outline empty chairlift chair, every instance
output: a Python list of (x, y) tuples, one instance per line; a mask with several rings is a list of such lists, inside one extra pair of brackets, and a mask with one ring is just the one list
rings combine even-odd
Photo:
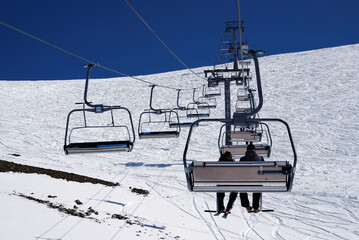
[(235, 108), (237, 113), (250, 113), (255, 107), (255, 103), (254, 99), (253, 90), (249, 88), (246, 87), (242, 89), (238, 89), (237, 94), (237, 99)]
[(217, 101), (215, 97), (206, 97), (202, 96), (198, 98), (199, 103), (198, 108), (200, 108), (200, 104), (202, 104), (203, 107), (207, 107), (213, 109), (217, 107)]
[(187, 117), (190, 118), (198, 118), (209, 117), (210, 115), (210, 108), (208, 103), (206, 102), (200, 102), (197, 100), (195, 100), (195, 93), (196, 89), (194, 87), (193, 92), (193, 102), (192, 102), (187, 105)]
[(140, 139), (165, 138), (175, 138), (179, 136), (181, 127), (180, 124), (178, 114), (176, 111), (167, 109), (154, 109), (152, 106), (153, 91), (156, 85), (151, 85), (150, 105), (150, 109), (146, 110), (141, 114), (139, 119), (138, 134)]
[[(131, 113), (127, 108), (119, 106), (105, 106), (101, 104), (93, 104), (87, 101), (87, 94), (89, 79), (89, 74), (91, 70), (95, 65), (91, 64), (86, 67), (88, 67), (85, 87), (84, 100), (82, 108), (73, 110), (68, 114), (66, 128), (64, 146), (64, 150), (66, 154), (83, 153), (110, 152), (120, 151), (127, 152), (132, 150), (135, 140), (135, 135)], [(97, 122), (90, 122), (89, 117), (94, 117), (91, 119), (96, 119), (101, 115), (102, 120), (106, 119), (108, 120)], [(79, 119), (74, 119), (76, 114)], [(122, 121), (116, 119), (118, 116)], [(77, 136), (75, 141), (72, 140)], [(107, 136), (110, 139), (106, 139)], [(88, 139), (92, 139), (89, 142)]]
[[(259, 129), (255, 129), (241, 128), (237, 129), (232, 127), (233, 130), (229, 133), (230, 144), (225, 144), (225, 139), (227, 135), (226, 131), (224, 131), (226, 125), (223, 125), (220, 131), (220, 134), (218, 142), (220, 153), (223, 153), (227, 151), (231, 152), (234, 159), (239, 159), (244, 156), (247, 148), (248, 144), (253, 143), (256, 149), (257, 154), (263, 157), (270, 157), (272, 146), (272, 140), (269, 129), (267, 124), (263, 123), (258, 123)], [(263, 124), (267, 128), (265, 129), (262, 128)]]
[[(180, 132), (180, 126), (179, 122), (178, 115), (174, 110), (163, 110), (159, 111), (145, 110), (140, 116), (138, 134), (140, 139), (163, 138), (175, 138), (179, 136)], [(174, 119), (169, 115), (175, 115)]]
[(251, 97), (251, 94), (249, 93), (248, 88), (239, 88), (237, 91), (237, 101), (249, 101)]
[[(176, 111), (179, 119), (179, 122), (173, 121), (170, 123), (170, 127), (173, 128), (177, 128), (179, 125), (181, 128), (186, 127), (186, 128), (189, 127), (193, 124), (194, 120), (190, 121), (190, 120), (187, 116), (188, 111), (190, 111), (191, 110), (186, 107), (182, 106), (181, 107), (179, 103), (180, 91), (182, 90), (178, 89), (177, 98), (177, 107), (172, 110)], [(198, 115), (195, 119), (195, 120), (199, 119)], [(196, 126), (198, 126), (197, 124)]]
[[(202, 92), (202, 96), (198, 97), (198, 108), (211, 108), (213, 109), (217, 107), (217, 103), (216, 98), (215, 96), (209, 96), (209, 94), (206, 94), (206, 85), (203, 85)], [(216, 96), (219, 96), (220, 94), (220, 89), (218, 86), (219, 90), (219, 95)]]
[(202, 104), (201, 104), (197, 102), (191, 102), (193, 103), (189, 103), (187, 106), (186, 114), (188, 118), (197, 118), (195, 119), (209, 117), (210, 115), (210, 108), (208, 107), (204, 107), (202, 102)]
[(221, 96), (221, 90), (220, 86), (204, 86), (203, 91), (203, 96), (207, 98), (219, 96)]
[(236, 79), (236, 85), (241, 86), (247, 86), (249, 85), (249, 81), (252, 80), (252, 76), (251, 75), (249, 66), (250, 62), (249, 60), (245, 60), (247, 61), (243, 61), (243, 69), (240, 62), (239, 66), (240, 64), (239, 74), (237, 75), (231, 76)]

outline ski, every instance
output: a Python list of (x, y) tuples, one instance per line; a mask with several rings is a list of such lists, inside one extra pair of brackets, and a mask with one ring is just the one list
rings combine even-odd
[(231, 212), (227, 211), (223, 214), (222, 218), (226, 219), (230, 213)]
[[(263, 209), (262, 212), (274, 212), (274, 209)], [(214, 213), (218, 213), (217, 212), (216, 210), (204, 210), (204, 212)], [(216, 214), (218, 215), (214, 214), (217, 216), (221, 214), (221, 213)], [(251, 210), (251, 213), (255, 212), (253, 211), (255, 210)], [(259, 212), (261, 212), (260, 210)]]
[(215, 210), (204, 210), (204, 212), (217, 213), (217, 211)]
[(227, 218), (228, 214), (232, 213), (231, 212), (225, 211), (218, 212), (215, 210), (204, 210), (204, 212), (215, 213), (214, 216), (218, 216), (223, 213), (223, 217), (222, 215), (223, 218)]
[(218, 216), (224, 212), (217, 212), (213, 215), (216, 216)]
[[(260, 211), (257, 213), (264, 212), (274, 212), (274, 209), (264, 209)], [(254, 211), (255, 210), (251, 210), (250, 213), (253, 213)]]

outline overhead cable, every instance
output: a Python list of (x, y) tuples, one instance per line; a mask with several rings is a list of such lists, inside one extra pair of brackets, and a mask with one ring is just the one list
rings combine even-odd
[[(122, 76), (128, 77), (141, 82), (151, 85), (155, 85), (159, 87), (177, 90), (178, 88), (162, 85), (156, 84), (149, 81), (144, 80), (137, 77), (131, 76), (127, 74), (121, 72), (102, 65), (95, 62), (86, 58), (80, 56), (76, 54), (44, 40), (40, 38), (26, 32), (20, 29), (6, 23), (0, 20), (0, 24), (1, 24), (9, 28), (27, 36), (33, 39), (43, 43), (49, 46), (59, 50), (67, 54), (84, 61), (93, 64), (97, 65), (99, 67), (112, 72), (118, 74)], [(192, 88), (188, 89), (180, 89), (183, 90), (192, 90)]]
[(187, 69), (198, 77), (202, 79), (207, 81), (207, 79), (201, 76), (195, 72), (190, 68), (174, 53), (167, 45), (156, 33), (143, 18), (139, 13), (133, 6), (130, 2), (129, 0), (125, 0), (126, 2), (133, 11), (147, 27), (155, 36), (168, 51)]

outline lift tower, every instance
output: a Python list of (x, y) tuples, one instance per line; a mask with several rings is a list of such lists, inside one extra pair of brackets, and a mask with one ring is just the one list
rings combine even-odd
[[(244, 60), (248, 58), (248, 46), (247, 41), (241, 41), (244, 30), (243, 25), (244, 22), (242, 20), (240, 26), (238, 21), (226, 21), (226, 26), (224, 34), (222, 38), (221, 45), (217, 61), (217, 65), (226, 62), (233, 62), (233, 66), (231, 67), (226, 66), (225, 68), (216, 68), (216, 64), (213, 70), (205, 70), (204, 72), (206, 77), (208, 81), (208, 86), (211, 87), (218, 86), (219, 83), (224, 83), (225, 103), (225, 119), (231, 119), (231, 103), (230, 88), (231, 82), (235, 81), (236, 83), (240, 82), (247, 86), (247, 77), (249, 73), (249, 68), (244, 68)], [(227, 123), (226, 130), (226, 140), (225, 138), (226, 145), (230, 145), (230, 141), (229, 136), (231, 126)], [(239, 63), (242, 65), (239, 68)]]

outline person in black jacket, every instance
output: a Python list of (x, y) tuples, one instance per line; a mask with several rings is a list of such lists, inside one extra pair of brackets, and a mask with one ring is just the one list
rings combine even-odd
[[(252, 202), (253, 206), (250, 206), (247, 193), (240, 193), (241, 205), (242, 207), (246, 208), (247, 212), (249, 213), (253, 209), (254, 213), (258, 213), (259, 211), (259, 204), (262, 193), (253, 193), (253, 198)], [(245, 154), (246, 155), (241, 158), (240, 157), (240, 161), (264, 161), (264, 159), (263, 157), (258, 155), (255, 150), (255, 146), (251, 143), (247, 146), (247, 150)]]
[[(224, 206), (223, 199), (224, 201), (225, 193), (221, 192), (218, 192), (217, 195), (217, 214), (224, 213), (229, 213), (230, 209), (231, 210), (236, 199), (238, 194), (237, 192), (231, 192), (229, 198), (226, 208)], [(226, 152), (222, 154), (219, 160), (220, 161), (234, 161), (230, 152), (226, 151)]]

